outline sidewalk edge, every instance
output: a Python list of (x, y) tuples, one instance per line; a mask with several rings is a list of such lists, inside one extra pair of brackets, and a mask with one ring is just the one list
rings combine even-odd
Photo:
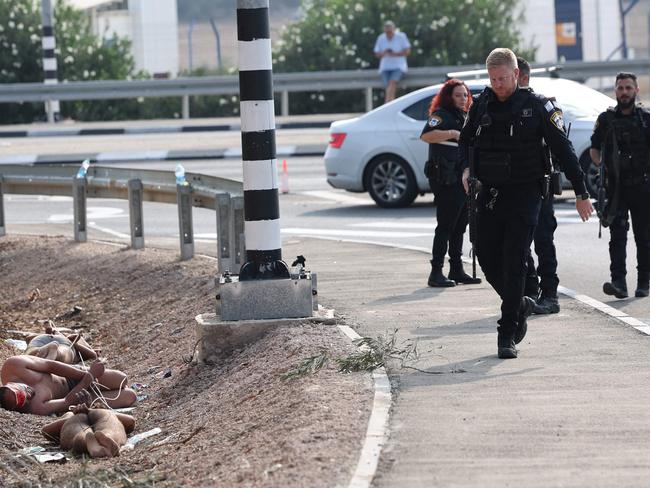
[[(388, 426), (390, 409), (392, 404), (392, 398), (389, 380), (384, 367), (376, 369), (373, 373), (373, 379), (375, 392), (372, 409), (364, 442), (356, 469), (352, 478), (348, 484), (348, 488), (366, 488), (370, 487), (377, 470), (381, 451), (388, 438)], [(339, 325), (338, 329), (352, 340), (362, 339), (360, 335), (349, 326)]]

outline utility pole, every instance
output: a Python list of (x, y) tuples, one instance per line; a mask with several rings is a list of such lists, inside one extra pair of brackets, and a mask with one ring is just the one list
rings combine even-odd
[[(282, 258), (274, 109), (269, 11), (269, 0), (237, 0), (237, 21), (239, 56), (239, 75), (244, 204), (244, 233), (246, 261), (235, 275), (223, 269), (217, 281), (217, 307), (222, 321), (261, 320), (310, 317), (317, 304), (316, 275), (305, 270), (305, 258), (299, 255), (292, 265), (292, 273)], [(225, 330), (235, 330), (229, 325)]]
[(240, 270), (240, 280), (289, 278), (288, 266), (282, 261), (276, 151), (274, 107), (272, 77), (272, 60), (269, 18), (269, 0), (237, 0), (237, 20), (239, 55), (239, 72), (244, 201), (246, 256), (247, 260)]
[[(53, 10), (51, 0), (41, 0), (42, 12), (42, 44), (43, 58), (44, 80), (44, 84), (58, 84), (57, 69), (57, 63), (55, 51), (56, 46), (54, 32)], [(49, 100), (45, 103), (48, 122), (57, 122), (60, 118), (60, 105), (58, 100)]]

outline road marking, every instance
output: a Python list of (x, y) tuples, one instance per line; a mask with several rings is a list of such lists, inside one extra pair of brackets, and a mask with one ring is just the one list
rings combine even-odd
[(432, 231), (428, 234), (432, 235), (434, 227), (438, 221), (435, 217), (431, 217), (426, 219), (428, 221), (423, 223), (415, 222), (391, 221), (365, 222), (363, 223), (349, 224), (350, 227), (373, 228), (404, 229), (422, 229)]
[(116, 237), (123, 239), (129, 239), (132, 237), (128, 234), (121, 233), (105, 227), (100, 226), (93, 222), (90, 222), (88, 225), (89, 228), (92, 228)]
[(336, 192), (325, 190), (317, 190), (313, 191), (298, 192), (299, 194), (333, 201), (341, 203), (346, 203), (360, 205), (374, 205), (374, 202), (365, 198), (357, 197), (349, 195), (345, 193), (340, 192)]
[(407, 238), (428, 236), (428, 233), (398, 232), (354, 230), (332, 229), (290, 228), (281, 229), (282, 234), (294, 235), (313, 236), (338, 237), (338, 236), (353, 237), (364, 237), (387, 238)]
[[(123, 209), (111, 207), (88, 207), (86, 217), (87, 220), (91, 220), (117, 218), (127, 217), (123, 210)], [(68, 222), (72, 222), (74, 218), (73, 214), (52, 214), (47, 218), (47, 222), (53, 223)]]
[(599, 311), (613, 318), (633, 327), (637, 330), (647, 335), (650, 335), (650, 325), (623, 312), (599, 301), (588, 296), (580, 294), (573, 290), (560, 285), (557, 291), (563, 294), (574, 299), (594, 308)]

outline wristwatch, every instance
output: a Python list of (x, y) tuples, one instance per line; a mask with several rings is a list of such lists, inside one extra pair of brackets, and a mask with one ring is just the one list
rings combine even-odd
[(587, 193), (584, 193), (576, 197), (579, 199), (582, 200), (588, 200), (590, 199), (590, 195), (587, 191)]

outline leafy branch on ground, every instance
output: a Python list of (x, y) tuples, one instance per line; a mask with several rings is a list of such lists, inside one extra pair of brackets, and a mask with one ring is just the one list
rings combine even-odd
[(354, 343), (359, 349), (348, 356), (336, 360), (339, 367), (339, 372), (346, 373), (366, 371), (364, 372), (371, 372), (379, 368), (386, 366), (387, 361), (392, 360), (398, 361), (399, 367), (403, 367), (407, 361), (418, 359), (417, 341), (409, 339), (398, 345), (397, 342), (397, 336), (398, 329), (377, 338), (363, 337), (354, 341)]
[(281, 375), (281, 380), (293, 380), (307, 375), (316, 373), (318, 371), (327, 363), (329, 359), (326, 351), (322, 350), (319, 354), (303, 359), (297, 367)]
[[(391, 332), (377, 338), (365, 337), (353, 341), (357, 349), (354, 353), (342, 358), (335, 358), (340, 373), (362, 372), (371, 372), (386, 365), (389, 360), (394, 360), (398, 362), (399, 368), (410, 367), (404, 364), (408, 361), (414, 361), (418, 359), (417, 341), (409, 339), (398, 345), (397, 340), (398, 328)], [(280, 376), (284, 380), (294, 380), (318, 372), (329, 361), (328, 351), (322, 350), (319, 354), (304, 358), (296, 367)]]

